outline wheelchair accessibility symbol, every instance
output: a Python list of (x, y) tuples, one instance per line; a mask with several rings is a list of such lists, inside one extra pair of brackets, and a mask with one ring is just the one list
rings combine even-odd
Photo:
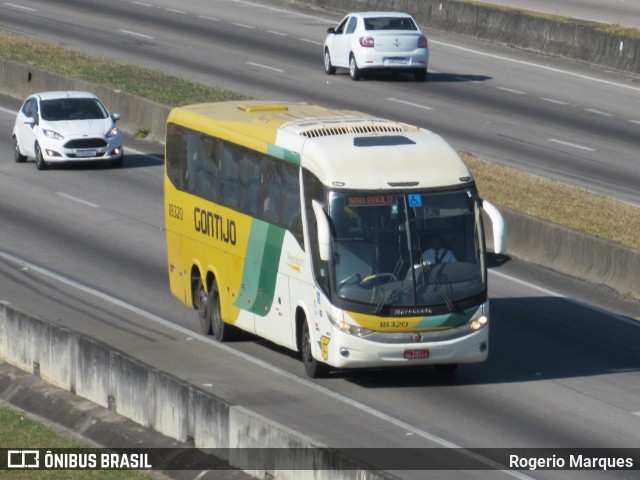
[(410, 207), (422, 207), (422, 199), (421, 195), (417, 194), (412, 194), (408, 195), (408, 202)]

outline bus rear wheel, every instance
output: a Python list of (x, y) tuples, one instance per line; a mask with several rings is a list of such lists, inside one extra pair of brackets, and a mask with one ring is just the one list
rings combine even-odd
[(201, 278), (198, 277), (196, 283), (193, 295), (193, 304), (197, 311), (201, 330), (204, 335), (211, 335), (213, 332), (209, 310), (208, 296)]
[(305, 318), (302, 323), (301, 346), (302, 361), (304, 365), (305, 372), (309, 378), (318, 378), (325, 377), (329, 371), (329, 367), (328, 365), (317, 360), (313, 357), (311, 339), (309, 328)]
[(214, 337), (221, 342), (232, 340), (236, 337), (237, 329), (232, 325), (225, 323), (221, 316), (220, 299), (219, 291), (216, 280), (213, 280), (207, 299), (208, 307), (209, 323), (212, 328)]

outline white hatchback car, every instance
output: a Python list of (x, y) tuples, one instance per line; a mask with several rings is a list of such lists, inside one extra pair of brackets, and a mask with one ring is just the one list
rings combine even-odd
[(29, 157), (34, 158), (38, 170), (46, 169), (49, 163), (83, 161), (105, 161), (116, 167), (123, 166), (123, 140), (121, 131), (115, 126), (120, 114), (110, 114), (100, 100), (93, 93), (74, 91), (58, 91), (33, 94), (26, 99), (18, 113), (13, 131), (14, 151), (14, 161), (23, 162)]
[(324, 46), (324, 69), (327, 74), (334, 74), (337, 67), (348, 68), (352, 80), (360, 80), (363, 71), (380, 70), (391, 70), (412, 72), (418, 81), (426, 81), (429, 55), (427, 37), (421, 32), (414, 20), (409, 14), (396, 12), (361, 12), (348, 14), (336, 28), (328, 28)]

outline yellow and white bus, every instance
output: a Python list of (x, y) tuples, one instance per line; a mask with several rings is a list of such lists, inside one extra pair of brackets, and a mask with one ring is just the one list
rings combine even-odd
[[(323, 376), (332, 368), (398, 366), (431, 364), (446, 372), (453, 372), (458, 364), (484, 361), (488, 354), (489, 309), (482, 209), (492, 218), (495, 252), (503, 252), (506, 236), (502, 217), (494, 206), (479, 198), (472, 174), (456, 152), (438, 135), (420, 128), (351, 111), (332, 110), (304, 103), (275, 103), (251, 101), (202, 104), (172, 109), (167, 122), (164, 190), (169, 279), (172, 294), (198, 311), (202, 331), (223, 342), (242, 329), (300, 353), (308, 376)], [(426, 252), (440, 241), (435, 256)]]

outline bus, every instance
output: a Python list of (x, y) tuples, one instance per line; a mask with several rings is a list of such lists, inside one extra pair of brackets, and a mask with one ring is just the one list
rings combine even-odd
[[(169, 281), (172, 294), (197, 312), (202, 333), (227, 342), (243, 330), (299, 353), (307, 376), (322, 377), (334, 369), (419, 365), (433, 365), (442, 372), (454, 372), (459, 364), (481, 362), (488, 357), (489, 308), (483, 210), (492, 223), (495, 253), (505, 252), (507, 231), (497, 207), (480, 198), (471, 172), (453, 148), (435, 133), (422, 128), (353, 111), (330, 109), (302, 102), (247, 101), (208, 103), (174, 108), (168, 116), (166, 128), (164, 194)], [(429, 259), (426, 252), (434, 242), (449, 253)]]

